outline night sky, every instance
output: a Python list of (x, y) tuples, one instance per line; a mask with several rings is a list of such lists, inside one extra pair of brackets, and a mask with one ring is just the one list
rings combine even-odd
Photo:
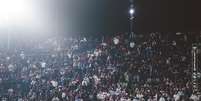
[[(64, 32), (81, 33), (102, 33), (106, 34), (121, 32), (129, 32), (129, 17), (128, 13), (129, 5), (129, 0), (59, 0), (54, 0), (55, 3), (52, 3), (53, 6), (59, 4), (49, 12), (54, 12), (54, 10), (58, 11), (57, 16), (60, 23), (59, 24), (61, 28)], [(201, 28), (201, 8), (200, 4), (201, 4), (199, 0), (134, 0), (134, 3), (136, 11), (135, 16), (134, 29), (135, 33), (152, 32), (167, 32), (188, 31), (199, 31)]]

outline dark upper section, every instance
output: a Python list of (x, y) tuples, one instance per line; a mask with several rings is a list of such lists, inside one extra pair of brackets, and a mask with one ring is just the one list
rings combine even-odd
[[(129, 5), (129, 0), (62, 0), (56, 1), (60, 6), (58, 7), (60, 15), (61, 15), (60, 19), (63, 24), (64, 22), (64, 28), (70, 32), (96, 33), (106, 33), (125, 32), (129, 31), (128, 11)], [(134, 0), (136, 9), (136, 15), (134, 27), (136, 33), (144, 32), (167, 31), (195, 31), (201, 29), (201, 11), (200, 13), (201, 8), (199, 0)]]

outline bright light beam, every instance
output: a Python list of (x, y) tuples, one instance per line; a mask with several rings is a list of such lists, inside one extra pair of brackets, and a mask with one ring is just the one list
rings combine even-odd
[(49, 2), (53, 0), (0, 0), (0, 36), (4, 35), (8, 35), (8, 32), (12, 37), (15, 33), (15, 35), (23, 34), (28, 34), (35, 35), (36, 32), (38, 34), (51, 33), (56, 29), (54, 25), (55, 25), (54, 19), (52, 19), (52, 15), (54, 14), (49, 13), (49, 10), (51, 10), (51, 2)]
[(28, 4), (27, 5), (28, 0), (0, 0), (0, 16), (1, 24), (4, 24), (4, 26), (12, 23), (16, 23), (16, 21), (19, 21), (24, 20), (30, 15), (29, 12), (30, 8)]

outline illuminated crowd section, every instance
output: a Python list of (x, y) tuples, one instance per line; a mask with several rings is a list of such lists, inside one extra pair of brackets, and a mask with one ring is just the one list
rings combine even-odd
[[(198, 32), (194, 33), (192, 32), (186, 33), (182, 32), (172, 33), (164, 33), (154, 32), (156, 33), (135, 34), (131, 42), (129, 34), (122, 33), (110, 35), (79, 35), (71, 37), (49, 37), (39, 40), (35, 39), (14, 41), (10, 39), (11, 45), (9, 50), (2, 44), (0, 54), (0, 98), (4, 101), (72, 101), (144, 101), (142, 100), (149, 101), (182, 101), (180, 100), (188, 101), (193, 99), (193, 101), (198, 101), (198, 92), (194, 92), (191, 80), (192, 68), (191, 62), (192, 56), (191, 51), (193, 43), (201, 42), (201, 34)], [(201, 58), (198, 52), (198, 61)], [(201, 65), (199, 61), (197, 65)]]

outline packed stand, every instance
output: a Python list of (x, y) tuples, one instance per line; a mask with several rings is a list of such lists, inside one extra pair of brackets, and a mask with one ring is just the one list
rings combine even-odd
[(3, 51), (0, 52), (0, 99), (3, 101), (191, 101), (200, 101), (199, 96), (197, 92), (193, 92), (191, 80), (191, 51), (193, 40), (199, 41), (201, 38), (197, 33), (193, 38), (189, 33), (164, 34), (160, 33), (153, 33), (149, 34), (139, 34), (132, 36), (128, 34), (117, 34), (113, 36), (89, 37), (54, 38), (39, 42), (33, 41), (22, 43), (14, 49), (7, 52)]

